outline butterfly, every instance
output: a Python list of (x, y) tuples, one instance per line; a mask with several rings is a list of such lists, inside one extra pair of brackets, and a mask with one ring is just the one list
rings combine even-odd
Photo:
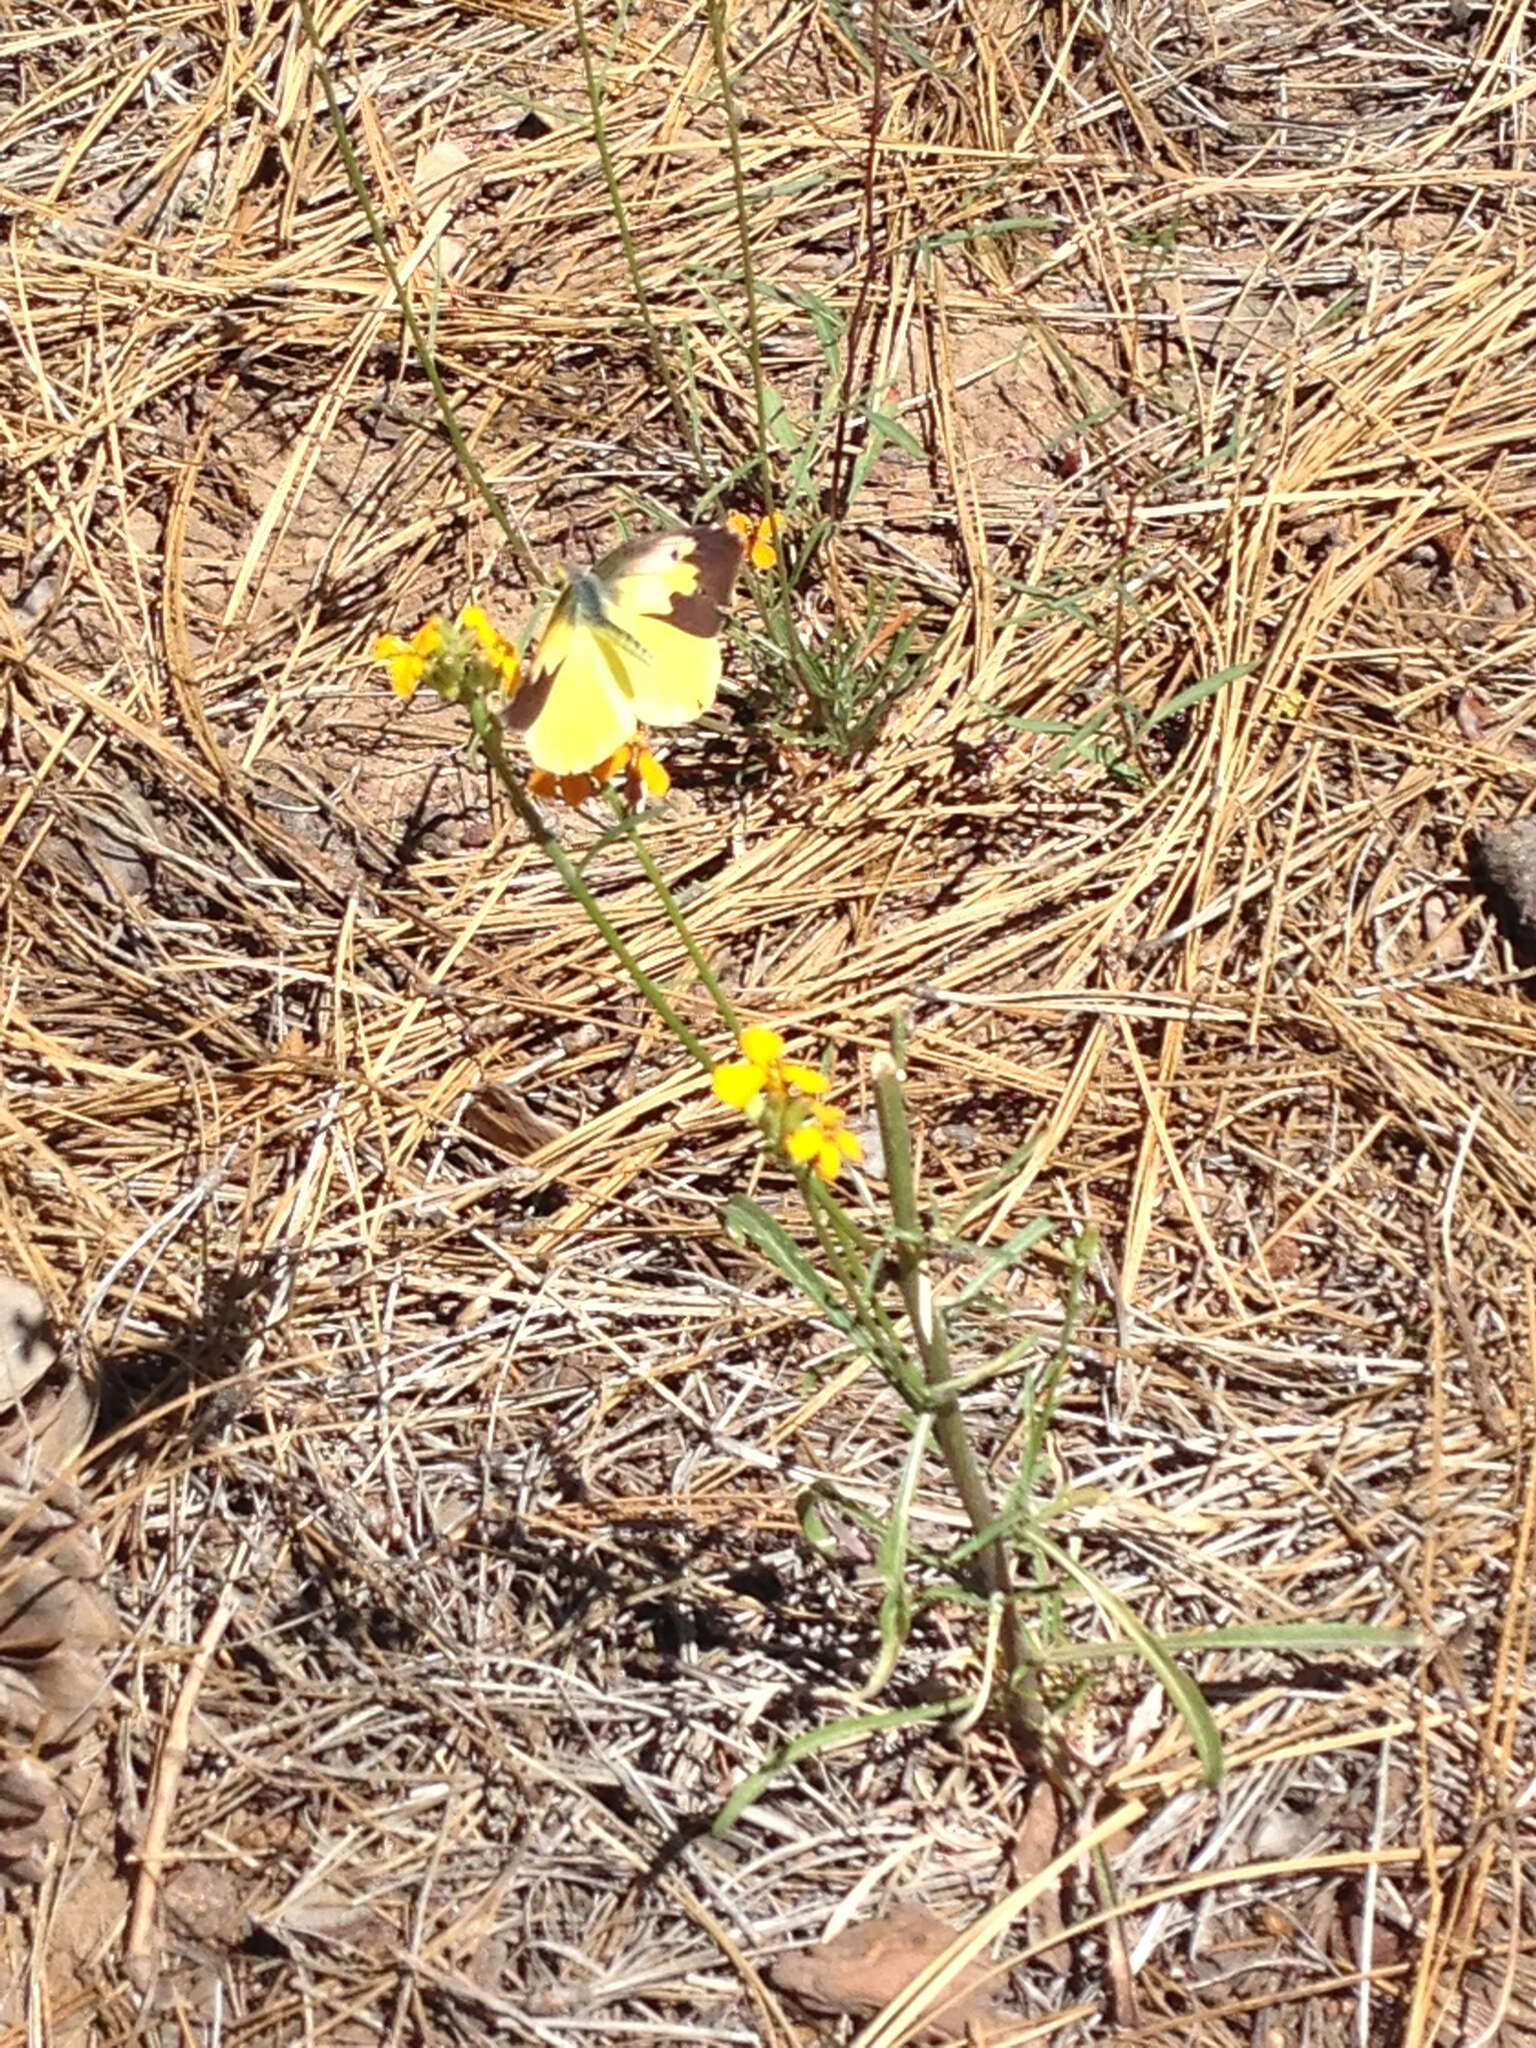
[(505, 716), (509, 726), (522, 734), (534, 765), (558, 776), (580, 775), (606, 760), (633, 737), (639, 725), (676, 726), (691, 722), (714, 702), (723, 669), (719, 640), (722, 608), (729, 603), (748, 543), (740, 533), (720, 525), (701, 525), (676, 533), (636, 537), (612, 551), (587, 571), (570, 575)]

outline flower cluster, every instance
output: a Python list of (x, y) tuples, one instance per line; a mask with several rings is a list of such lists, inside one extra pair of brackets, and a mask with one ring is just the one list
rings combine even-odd
[(739, 512), (728, 515), (725, 524), (742, 542), (747, 552), (747, 557), (753, 569), (764, 572), (777, 562), (776, 536), (783, 530), (784, 520), (779, 513), (773, 512), (754, 522), (749, 515)]
[(472, 604), (463, 610), (456, 625), (449, 626), (435, 616), (424, 623), (408, 642), (392, 634), (379, 637), (372, 647), (373, 658), (385, 665), (393, 691), (408, 702), (420, 686), (430, 687), (450, 703), (463, 703), (475, 697), (502, 700), (516, 690), (520, 669), (517, 648), (497, 630), (481, 607)]
[(717, 1065), (712, 1078), (712, 1090), (721, 1101), (746, 1113), (772, 1136), (792, 1162), (813, 1168), (824, 1181), (833, 1181), (845, 1163), (862, 1164), (862, 1146), (856, 1134), (847, 1128), (843, 1111), (822, 1099), (830, 1085), (821, 1070), (785, 1058), (785, 1041), (777, 1031), (759, 1026), (746, 1028), (737, 1039), (742, 1059)]
[(586, 802), (607, 785), (621, 781), (630, 809), (639, 809), (648, 795), (659, 800), (667, 795), (672, 783), (665, 767), (639, 740), (627, 742), (605, 761), (578, 775), (556, 775), (544, 769), (533, 769), (528, 784), (531, 794), (547, 800), (555, 797), (574, 808)]

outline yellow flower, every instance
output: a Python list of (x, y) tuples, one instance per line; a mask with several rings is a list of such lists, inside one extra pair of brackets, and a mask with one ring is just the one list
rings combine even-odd
[(793, 1164), (812, 1167), (827, 1182), (834, 1180), (844, 1163), (862, 1163), (861, 1141), (846, 1127), (842, 1109), (816, 1099), (827, 1091), (828, 1081), (819, 1069), (784, 1058), (785, 1040), (769, 1027), (755, 1026), (740, 1032), (737, 1046), (743, 1058), (716, 1066), (712, 1078), (713, 1093), (722, 1101), (748, 1115)]
[(409, 701), (422, 679), (429, 662), (443, 647), (443, 632), (440, 620), (434, 617), (423, 624), (408, 643), (392, 633), (377, 638), (371, 650), (372, 658), (386, 665), (392, 689), (402, 700)]
[(641, 745), (632, 743), (629, 749), (631, 757), (626, 769), (626, 791), (631, 807), (638, 807), (645, 793), (660, 799), (667, 795), (671, 787), (671, 778), (662, 763)]
[(446, 626), (435, 616), (422, 625), (408, 642), (391, 633), (375, 640), (371, 651), (374, 659), (384, 664), (395, 693), (407, 702), (422, 685), (432, 688), (448, 702), (498, 701), (517, 687), (519, 664), (516, 648), (499, 633), (480, 606), (465, 607), (456, 626)]
[(517, 687), (520, 670), (520, 662), (516, 647), (502, 636), (480, 606), (470, 605), (461, 612), (459, 624), (473, 636), (485, 656), (501, 677), (509, 693)]
[(737, 512), (728, 516), (726, 525), (746, 546), (750, 563), (755, 570), (764, 571), (774, 566), (778, 558), (774, 539), (783, 530), (784, 520), (778, 512), (769, 513), (755, 522), (746, 514)]
[(711, 1083), (716, 1096), (731, 1107), (746, 1110), (760, 1094), (782, 1104), (793, 1089), (806, 1094), (823, 1094), (829, 1084), (820, 1070), (783, 1058), (786, 1043), (780, 1034), (767, 1027), (749, 1027), (738, 1037), (738, 1047), (743, 1056), (739, 1062), (724, 1063), (715, 1069)]
[(789, 1157), (798, 1163), (812, 1165), (820, 1176), (829, 1183), (835, 1179), (845, 1161), (856, 1165), (862, 1164), (863, 1152), (860, 1140), (845, 1124), (842, 1111), (831, 1104), (815, 1103), (806, 1106), (809, 1114), (785, 1138), (785, 1149)]
[(588, 801), (604, 786), (622, 778), (627, 802), (633, 810), (641, 807), (647, 795), (664, 798), (672, 785), (665, 767), (640, 742), (627, 742), (605, 761), (580, 774), (562, 776), (537, 768), (529, 776), (529, 792), (543, 799), (557, 799), (575, 808)]

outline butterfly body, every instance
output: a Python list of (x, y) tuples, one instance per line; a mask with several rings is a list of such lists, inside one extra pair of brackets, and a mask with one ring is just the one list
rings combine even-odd
[(720, 610), (729, 601), (744, 552), (744, 541), (723, 526), (699, 526), (675, 534), (640, 536), (607, 554), (592, 569), (571, 575), (548, 620), (524, 680), (507, 711), (508, 724), (522, 733), (535, 766), (557, 775), (578, 775), (606, 760), (633, 737), (639, 725), (672, 726), (688, 723), (713, 702), (721, 676)]

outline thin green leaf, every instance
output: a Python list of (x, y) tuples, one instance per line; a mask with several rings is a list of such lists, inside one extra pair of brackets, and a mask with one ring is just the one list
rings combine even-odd
[(1224, 1757), (1219, 1731), (1200, 1690), (1175, 1661), (1163, 1643), (1142, 1624), (1128, 1605), (1059, 1545), (1036, 1529), (1032, 1533), (1032, 1544), (1078, 1586), (1136, 1648), (1161, 1681), (1172, 1705), (1187, 1724), (1207, 1785), (1218, 1785), (1224, 1773)]
[(1037, 215), (1018, 215), (999, 220), (976, 223), (969, 226), (919, 238), (918, 246), (926, 252), (1021, 232), (1057, 232), (1061, 224), (1057, 218)]
[(1150, 730), (1165, 719), (1173, 717), (1213, 695), (1227, 684), (1241, 677), (1251, 674), (1260, 665), (1256, 659), (1232, 665), (1182, 690), (1164, 704), (1158, 706), (1146, 720), (1146, 730)]
[(763, 396), (764, 418), (769, 434), (777, 446), (786, 451), (799, 447), (799, 436), (790, 419), (783, 400), (772, 387), (766, 387)]
[(733, 1792), (713, 1822), (711, 1832), (722, 1836), (782, 1773), (803, 1758), (833, 1748), (849, 1746), (885, 1730), (935, 1722), (967, 1710), (972, 1697), (964, 1695), (951, 1700), (898, 1709), (890, 1709), (842, 1720), (807, 1732), (793, 1739), (762, 1769), (743, 1781)]
[(1032, 1248), (1043, 1239), (1051, 1235), (1053, 1226), (1049, 1218), (1035, 1217), (986, 1257), (985, 1262), (953, 1298), (951, 1305), (951, 1313), (966, 1306), (977, 1296), (987, 1291), (998, 1275), (1018, 1265)]
[(760, 1251), (807, 1301), (865, 1355), (879, 1361), (883, 1354), (874, 1336), (833, 1293), (822, 1275), (783, 1229), (760, 1205), (739, 1194), (728, 1201), (723, 1218), (728, 1235), (736, 1244), (749, 1245)]
[(912, 1506), (926, 1459), (932, 1428), (932, 1416), (920, 1415), (913, 1428), (912, 1439), (878, 1553), (877, 1568), (884, 1588), (879, 1617), (881, 1648), (872, 1676), (860, 1690), (860, 1697), (876, 1697), (891, 1676), (909, 1633), (913, 1607), (907, 1580), (908, 1547)]
[(886, 442), (893, 444), (918, 460), (925, 460), (926, 452), (922, 443), (892, 415), (881, 410), (865, 409), (863, 414), (872, 432)]
[[(1424, 1641), (1423, 1631), (1366, 1624), (1313, 1622), (1233, 1624), (1223, 1628), (1172, 1633), (1158, 1638), (1172, 1654), (1258, 1648), (1281, 1652), (1315, 1654), (1350, 1649), (1402, 1652), (1422, 1649)], [(1041, 1661), (1067, 1665), (1105, 1661), (1142, 1654), (1140, 1645), (1126, 1640), (1058, 1644), (1041, 1651)]]

